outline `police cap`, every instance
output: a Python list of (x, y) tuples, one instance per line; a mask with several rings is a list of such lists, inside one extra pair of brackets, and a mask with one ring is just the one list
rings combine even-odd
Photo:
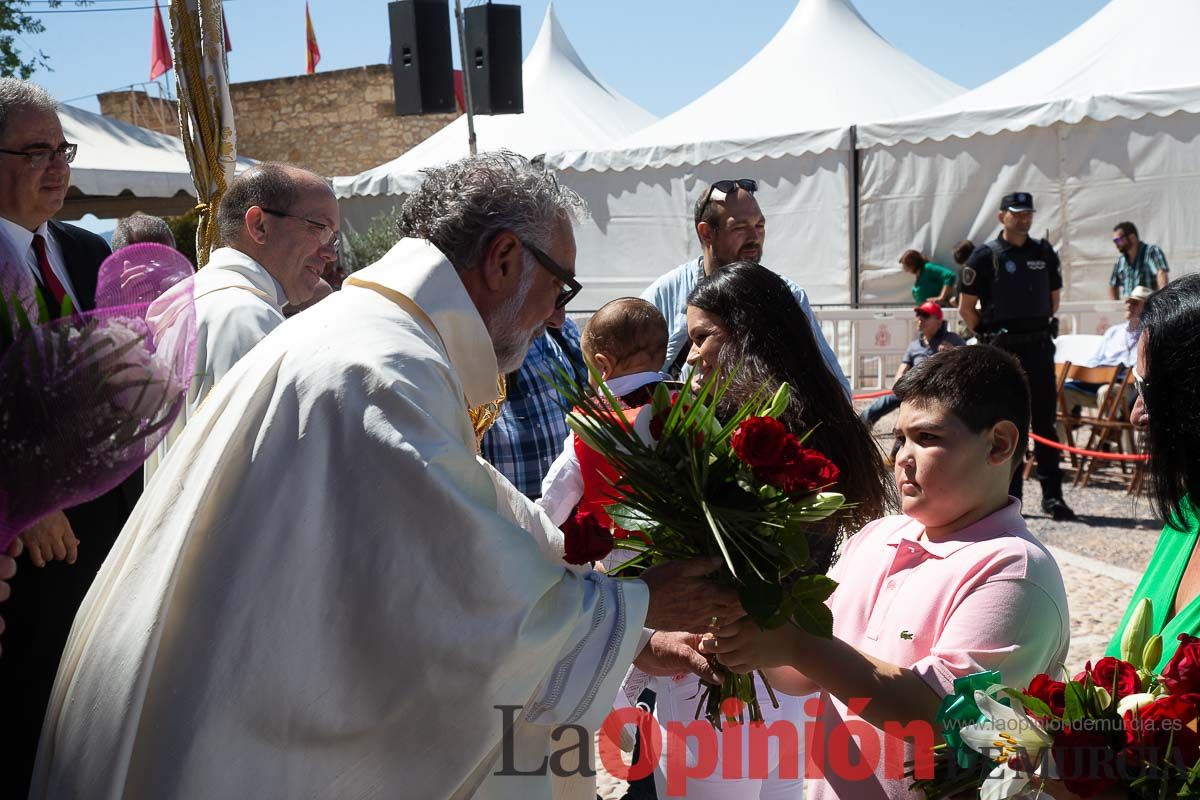
[(1032, 195), (1026, 192), (1014, 192), (1004, 196), (1001, 202), (1000, 211), (1021, 212), (1031, 212), (1035, 211)]

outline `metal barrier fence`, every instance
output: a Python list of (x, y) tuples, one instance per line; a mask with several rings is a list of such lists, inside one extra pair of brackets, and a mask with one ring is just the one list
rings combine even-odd
[[(912, 306), (856, 308), (827, 306), (813, 308), (827, 340), (834, 348), (855, 392), (870, 392), (888, 389), (908, 345), (917, 336)], [(1063, 303), (1059, 310), (1060, 334), (1100, 334), (1110, 326), (1123, 321), (1124, 307), (1119, 301)], [(954, 331), (959, 323), (958, 309), (946, 308), (945, 313), (947, 324)]]

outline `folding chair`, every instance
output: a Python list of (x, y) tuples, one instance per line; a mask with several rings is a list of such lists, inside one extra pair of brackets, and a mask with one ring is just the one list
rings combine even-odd
[[(1089, 419), (1084, 422), (1092, 428), (1085, 449), (1100, 451), (1108, 442), (1114, 442), (1118, 453), (1125, 453), (1124, 438), (1127, 433), (1132, 441), (1133, 425), (1129, 422), (1125, 406), (1125, 398), (1132, 379), (1132, 370), (1126, 369), (1122, 380), (1118, 383), (1115, 378), (1120, 367), (1105, 368), (1114, 372), (1108, 383), (1108, 390), (1095, 419)], [(1086, 486), (1100, 459), (1093, 457), (1086, 457), (1076, 472), (1075, 485)], [(1128, 469), (1126, 462), (1120, 461), (1122, 472), (1126, 473)]]

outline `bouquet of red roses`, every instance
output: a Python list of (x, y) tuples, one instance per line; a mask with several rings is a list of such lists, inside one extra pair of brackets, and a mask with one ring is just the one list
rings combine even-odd
[(1040, 673), (1021, 691), (1001, 686), (997, 673), (981, 673), (956, 681), (956, 693), (945, 699), (938, 719), (946, 739), (935, 751), (934, 778), (917, 779), (912, 786), (933, 800), (977, 789), (984, 800), (1005, 800), (1051, 780), (1060, 781), (1070, 795), (1088, 798), (1104, 792), (1145, 799), (1200, 797), (1200, 638), (1181, 635), (1179, 648), (1161, 673), (1153, 672), (1162, 656), (1162, 636), (1148, 636), (1152, 610), (1149, 599), (1141, 601), (1122, 637), (1121, 658), (1105, 657), (1064, 682)]
[[(611, 482), (614, 503), (605, 508), (617, 528), (637, 534), (617, 540), (614, 546), (634, 553), (616, 572), (627, 576), (661, 561), (719, 556), (725, 565), (714, 578), (736, 585), (744, 609), (764, 630), (791, 623), (817, 635), (832, 636), (832, 616), (824, 602), (837, 585), (824, 575), (812, 574), (807, 537), (814, 523), (835, 513), (844, 503), (843, 495), (825, 491), (838, 480), (838, 467), (787, 430), (777, 418), (788, 405), (790, 389), (785, 383), (773, 397), (755, 396), (726, 420), (718, 420), (715, 411), (730, 383), (712, 377), (698, 390), (686, 384), (673, 391), (663, 384), (656, 387), (652, 402), (631, 419), (599, 380), (600, 391), (565, 380), (556, 381), (570, 409), (568, 424), (588, 445), (604, 456), (619, 477)], [(708, 688), (700, 702), (711, 722), (721, 726), (721, 701), (734, 696), (747, 705), (752, 722), (762, 719), (753, 675), (730, 675), (720, 688)], [(576, 524), (566, 537), (599, 545), (570, 548), (593, 555), (605, 546), (594, 524)]]

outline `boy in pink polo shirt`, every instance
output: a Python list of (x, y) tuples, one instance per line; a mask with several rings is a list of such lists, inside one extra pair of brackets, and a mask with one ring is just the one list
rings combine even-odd
[(808, 800), (917, 797), (903, 776), (904, 761), (913, 759), (913, 742), (927, 748), (940, 733), (932, 728), (942, 698), (953, 692), (954, 679), (981, 671), (999, 670), (1005, 684), (1023, 686), (1036, 674), (1057, 669), (1065, 660), (1069, 642), (1067, 600), (1059, 568), (1045, 547), (1026, 530), (1018, 500), (1007, 496), (1008, 484), (1026, 449), (1030, 411), (1028, 385), (1016, 360), (991, 346), (971, 346), (936, 354), (905, 374), (893, 389), (901, 402), (896, 428), (895, 477), (905, 513), (873, 522), (851, 538), (830, 574), (840, 584), (827, 602), (833, 613), (833, 639), (823, 639), (790, 627), (765, 632), (746, 620), (722, 628), (701, 642), (701, 649), (737, 673), (763, 668), (776, 689), (791, 694), (821, 693), (806, 739)]

